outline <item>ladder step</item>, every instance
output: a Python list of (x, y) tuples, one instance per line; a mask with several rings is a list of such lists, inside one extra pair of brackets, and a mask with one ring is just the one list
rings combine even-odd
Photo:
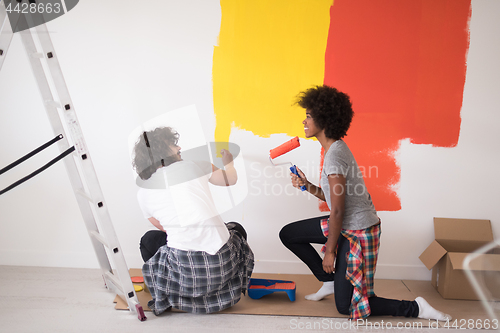
[(33, 52), (35, 53), (31, 53), (30, 56), (33, 58), (43, 58), (46, 56), (43, 53), (39, 52)]
[(51, 100), (46, 100), (45, 103), (48, 106), (54, 107), (59, 109), (63, 109), (62, 105), (59, 101)]
[(102, 244), (107, 248), (109, 248), (109, 246), (106, 239), (100, 234), (96, 231), (95, 230), (91, 230), (90, 232), (89, 230), (90, 235), (100, 242)]
[(80, 190), (76, 190), (75, 193), (86, 199), (90, 202), (92, 203), (94, 202), (91, 196), (87, 192)]
[(115, 287), (119, 290), (121, 294), (125, 295), (125, 292), (119, 280), (110, 272), (105, 272), (106, 277), (112, 282)]

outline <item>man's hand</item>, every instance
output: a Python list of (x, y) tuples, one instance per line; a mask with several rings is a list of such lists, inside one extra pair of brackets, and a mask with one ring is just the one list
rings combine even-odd
[(212, 167), (213, 172), (209, 180), (211, 184), (219, 186), (228, 186), (235, 185), (237, 181), (237, 173), (234, 167), (233, 162), (233, 156), (227, 149), (223, 149), (219, 152), (222, 156), (222, 161), (224, 166), (224, 170), (216, 168), (213, 164)]
[(224, 166), (225, 166), (233, 162), (233, 156), (228, 150), (224, 149), (223, 148), (220, 152), (222, 156), (222, 161)]

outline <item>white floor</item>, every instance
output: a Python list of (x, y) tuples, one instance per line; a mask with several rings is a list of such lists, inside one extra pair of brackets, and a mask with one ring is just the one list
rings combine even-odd
[[(151, 312), (146, 312), (148, 319), (142, 323), (131, 312), (115, 310), (112, 302), (115, 296), (105, 288), (99, 270), (89, 269), (55, 268), (10, 266), (0, 266), (0, 332), (19, 333), (24, 332), (49, 333), (64, 332), (117, 332), (121, 333), (134, 332), (248, 332), (294, 332), (301, 331), (312, 332), (337, 331), (354, 332), (371, 330), (364, 327), (349, 327), (349, 321), (342, 319), (277, 316), (264, 316), (221, 314), (201, 315), (169, 312), (156, 318)], [(449, 329), (420, 328), (422, 329), (400, 329), (405, 332), (430, 332), (443, 333)], [(371, 331), (394, 332), (396, 328), (390, 329), (372, 328)]]

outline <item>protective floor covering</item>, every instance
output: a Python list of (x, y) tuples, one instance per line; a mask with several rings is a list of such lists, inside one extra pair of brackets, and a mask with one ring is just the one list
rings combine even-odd
[[(333, 318), (348, 318), (337, 312), (333, 294), (318, 302), (305, 300), (304, 296), (317, 291), (322, 285), (312, 275), (292, 274), (272, 274), (254, 273), (251, 278), (286, 280), (294, 281), (296, 285), (296, 301), (291, 302), (286, 292), (277, 292), (264, 296), (259, 299), (252, 299), (246, 295), (234, 306), (219, 313), (232, 314), (273, 315)], [(433, 307), (451, 315), (454, 319), (449, 323), (450, 327), (455, 322), (455, 328), (467, 323), (471, 320), (484, 322), (488, 317), (479, 301), (451, 300), (444, 300), (428, 281), (404, 280), (393, 280), (375, 279), (375, 293), (381, 297), (406, 300), (413, 300), (418, 296), (424, 297)], [(442, 327), (446, 324), (440, 321), (439, 325), (434, 321), (418, 319), (389, 317), (372, 317), (360, 324), (370, 326), (375, 325), (405, 325), (413, 327)], [(146, 289), (136, 294), (148, 317), (153, 315), (147, 306), (147, 302), (152, 298)], [(127, 305), (118, 295), (114, 300), (116, 309), (127, 309)], [(131, 276), (142, 276), (141, 269), (130, 269)], [(144, 286), (144, 282), (137, 285)], [(172, 312), (178, 312), (174, 308)]]

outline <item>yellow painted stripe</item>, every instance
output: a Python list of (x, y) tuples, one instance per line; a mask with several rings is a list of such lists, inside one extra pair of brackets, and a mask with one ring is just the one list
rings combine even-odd
[(298, 93), (314, 85), (323, 84), (325, 53), (330, 20), (329, 11), (333, 0), (221, 0), (222, 19), (219, 40), (219, 45), (215, 47), (213, 63), (213, 93), (216, 118), (215, 141), (228, 141), (232, 127), (235, 127), (250, 131), (259, 136), (266, 137), (275, 133), (285, 133), (291, 136), (303, 135), (303, 128), (301, 122), (305, 116), (303, 110), (297, 106), (292, 106)]

